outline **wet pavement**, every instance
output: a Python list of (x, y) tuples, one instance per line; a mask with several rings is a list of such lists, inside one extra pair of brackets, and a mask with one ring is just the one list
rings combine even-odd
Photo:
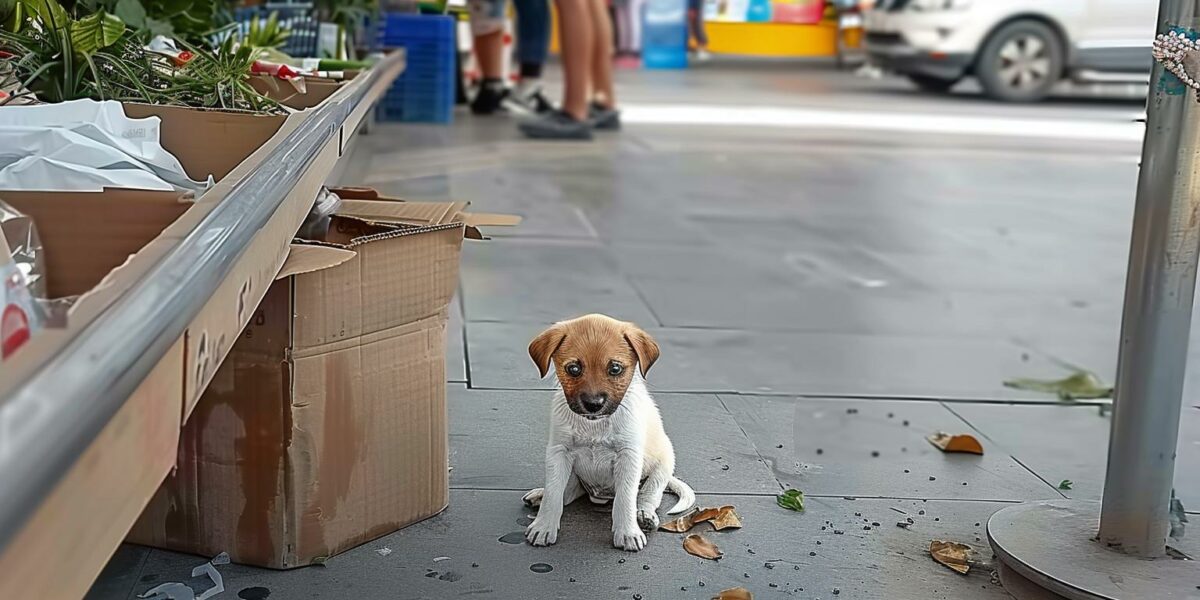
[[(777, 66), (664, 73), (622, 73), (627, 127), (592, 143), (536, 143), (519, 139), (509, 120), (460, 118), (453, 127), (381, 125), (361, 141), (345, 181), (413, 199), (469, 199), (479, 211), (522, 213), (523, 225), (467, 247), (450, 330), (451, 505), (443, 514), (329, 560), (325, 566), (278, 572), (231, 565), (223, 568), (228, 597), (251, 598), (709, 598), (724, 587), (745, 586), (759, 598), (945, 599), (1009, 597), (992, 581), (982, 525), (1004, 503), (1053, 498), (1098, 498), (1102, 489), (1109, 418), (1102, 401), (1063, 405), (1056, 398), (1005, 388), (1007, 378), (1064, 376), (1075, 366), (1113, 380), (1137, 164), (1140, 103), (1073, 96), (1034, 106), (999, 106), (963, 92), (952, 97), (923, 97), (899, 83), (868, 81), (810, 66)], [(551, 381), (539, 381), (525, 350), (531, 336), (555, 320), (595, 311), (636, 321), (657, 338), (664, 352), (649, 377), (679, 458), (676, 474), (696, 488), (701, 505), (735, 504), (746, 527), (705, 534), (726, 553), (718, 563), (685, 555), (679, 534), (654, 533), (642, 554), (611, 549), (608, 510), (584, 503), (567, 509), (557, 546), (542, 549), (500, 541), (529, 521), (520, 495), (540, 483)], [(184, 579), (200, 558), (126, 545), (88, 596), (95, 600), (130, 599), (159, 583)], [(1177, 490), (1187, 508), (1200, 505), (1200, 369), (1191, 370), (1177, 468)], [(926, 553), (930, 539), (952, 539), (975, 547), (981, 563), (965, 578), (931, 561)], [(943, 455), (923, 439), (936, 430), (974, 433), (986, 447), (985, 456)], [(773, 496), (786, 486), (802, 489), (808, 498), (803, 514), (779, 509)], [(958, 132), (928, 123), (929, 116), (954, 116)], [(1200, 545), (1187, 535), (1174, 545), (1196, 556)]]

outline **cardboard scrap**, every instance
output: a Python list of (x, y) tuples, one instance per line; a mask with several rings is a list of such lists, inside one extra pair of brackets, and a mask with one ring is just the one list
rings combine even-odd
[(733, 505), (728, 505), (720, 507), (697, 508), (690, 511), (673, 520), (660, 525), (660, 530), (676, 533), (685, 533), (700, 523), (709, 522), (715, 530), (719, 530), (742, 527), (742, 522)]
[(962, 543), (938, 540), (933, 540), (930, 544), (929, 551), (932, 558), (939, 563), (963, 575), (967, 574), (970, 568), (969, 557), (972, 552), (970, 547)]
[(718, 595), (712, 598), (712, 600), (752, 600), (753, 598), (752, 594), (747, 589), (740, 587), (732, 588), (721, 591)]
[(984, 455), (984, 450), (980, 442), (974, 436), (967, 434), (950, 434), (943, 432), (937, 432), (926, 437), (930, 443), (944, 452), (951, 453), (968, 453), (980, 455)]
[(683, 548), (691, 555), (710, 560), (719, 560), (723, 555), (716, 545), (701, 535), (697, 534), (692, 534), (685, 537), (683, 541)]

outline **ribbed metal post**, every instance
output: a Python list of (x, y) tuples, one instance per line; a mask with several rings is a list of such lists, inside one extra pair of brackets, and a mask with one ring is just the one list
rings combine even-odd
[[(1169, 527), (1169, 504), (1173, 482), (1182, 397), (1200, 243), (1200, 104), (1194, 91), (1182, 87), (1156, 63), (1152, 75), (1141, 170), (1138, 184), (1123, 317), (1112, 428), (1100, 523), (1100, 541), (1110, 547), (1141, 558), (1163, 556)], [(1200, 0), (1161, 0), (1158, 31), (1163, 34), (1175, 28), (1195, 28), (1200, 14)]]

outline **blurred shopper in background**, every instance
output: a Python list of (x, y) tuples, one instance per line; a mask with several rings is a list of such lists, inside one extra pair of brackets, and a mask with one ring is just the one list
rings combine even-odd
[(646, 0), (613, 0), (615, 17), (614, 25), (617, 33), (617, 53), (618, 59), (635, 59), (641, 54), (642, 20)]
[(704, 0), (688, 0), (688, 20), (690, 36), (696, 47), (695, 56), (697, 60), (704, 61), (710, 60), (711, 56), (708, 50), (708, 38), (705, 30), (704, 21)]
[(516, 39), (520, 79), (514, 90), (509, 90), (503, 78), (505, 57), (504, 34), (506, 19), (507, 0), (470, 0), (469, 5), (474, 46), (483, 79), (479, 90), (471, 104), (472, 113), (484, 115), (491, 114), (502, 107), (514, 112), (542, 114), (552, 110), (552, 106), (544, 97), (540, 80), (542, 71), (548, 52), (551, 25), (549, 0), (512, 0), (516, 11), (517, 34)]
[(560, 24), (560, 46), (562, 50), (564, 89), (562, 108), (521, 122), (520, 129), (530, 138), (591, 140), (593, 129), (615, 130), (620, 128), (620, 115), (617, 109), (612, 73), (613, 43), (613, 31), (606, 0), (556, 0)]

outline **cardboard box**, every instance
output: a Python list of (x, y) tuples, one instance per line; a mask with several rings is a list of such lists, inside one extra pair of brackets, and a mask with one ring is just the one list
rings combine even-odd
[(260, 75), (251, 77), (249, 81), (251, 86), (262, 95), (273, 99), (290, 108), (301, 110), (315, 107), (338, 91), (349, 82), (352, 77), (342, 80), (313, 77), (304, 77), (305, 89), (303, 93), (297, 91), (290, 83), (271, 76)]
[(46, 270), (47, 297), (53, 299), (80, 295), (92, 289), (109, 273), (123, 264), (165, 230), (192, 206), (191, 198), (182, 193), (174, 192), (120, 189), (107, 189), (102, 192), (52, 192), (0, 191), (0, 199), (33, 219), (42, 241)]
[(267, 115), (245, 112), (135, 103), (123, 103), (125, 112), (130, 118), (160, 117), (162, 121), (161, 142), (164, 148), (179, 159), (185, 170), (192, 179), (202, 181), (210, 175), (220, 181), (275, 134), (287, 119), (287, 115)]
[[(279, 275), (211, 381), (183, 430), (177, 472), (165, 482), (130, 535), (129, 541), (204, 555), (227, 551), (236, 562), (274, 568), (298, 567), (334, 555), (440, 512), (448, 504), (448, 436), (445, 397), (445, 334), (447, 308), (455, 290), (463, 236), (480, 237), (476, 225), (516, 223), (515, 217), (464, 214), (465, 204), (356, 200), (346, 200), (323, 240), (293, 244)], [(343, 190), (346, 196), (375, 196), (363, 190)]]

